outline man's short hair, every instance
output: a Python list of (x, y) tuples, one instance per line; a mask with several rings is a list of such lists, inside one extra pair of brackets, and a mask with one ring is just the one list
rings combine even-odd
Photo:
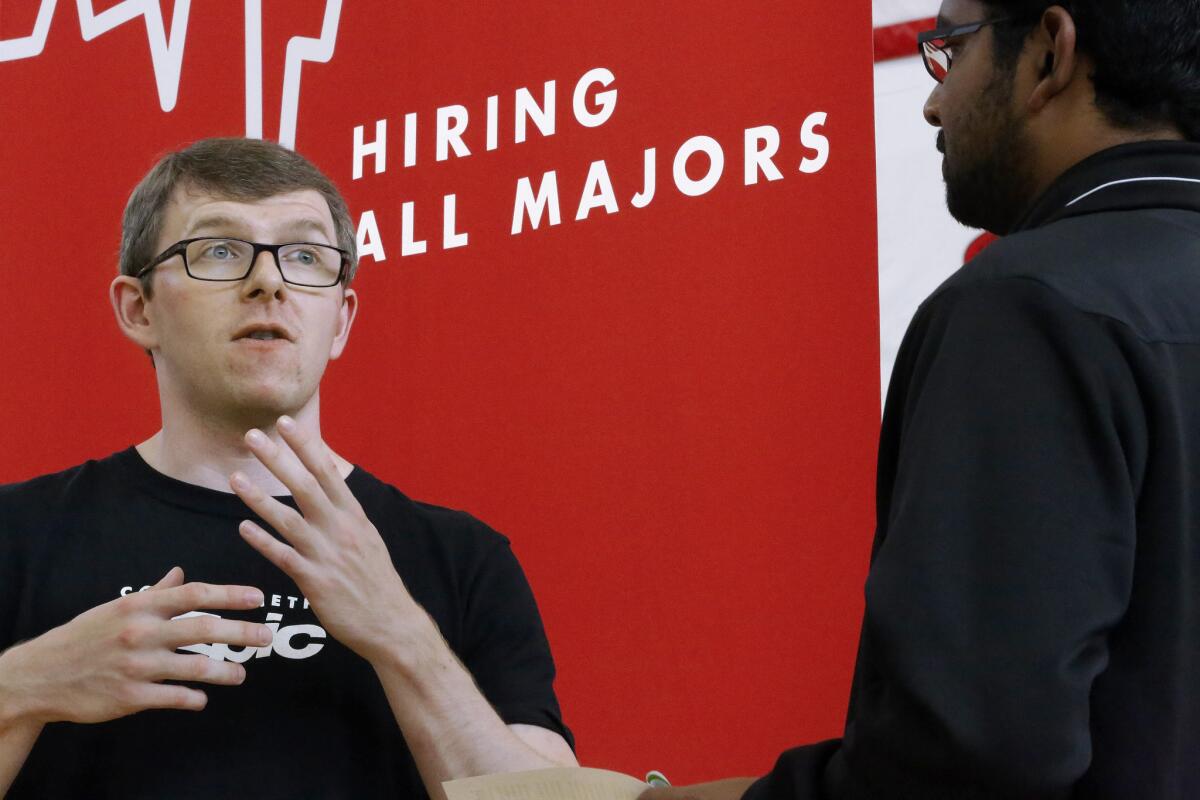
[[(343, 285), (349, 284), (357, 268), (356, 233), (344, 199), (331, 181), (306, 158), (278, 144), (264, 140), (240, 138), (211, 138), (197, 141), (186, 148), (163, 156), (134, 189), (124, 210), (119, 265), (120, 274), (134, 276), (156, 256), (166, 208), (177, 186), (237, 201), (253, 201), (292, 191), (312, 189), (320, 193), (328, 204), (333, 219), (338, 246), (351, 254)], [(142, 279), (143, 290), (150, 295), (152, 271)]]
[(1055, 5), (1065, 8), (1075, 20), (1078, 48), (1096, 63), (1092, 76), (1098, 107), (1114, 125), (1136, 131), (1165, 124), (1176, 126), (1189, 141), (1200, 141), (1200, 0), (988, 0), (995, 17), (1009, 17), (1015, 21), (995, 26), (994, 36), (997, 65), (1012, 68), (1028, 36), (1046, 9)]

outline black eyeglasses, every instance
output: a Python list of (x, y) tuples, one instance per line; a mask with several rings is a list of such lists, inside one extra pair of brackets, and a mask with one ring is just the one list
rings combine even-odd
[(998, 18), (969, 24), (946, 27), (920, 33), (917, 38), (918, 49), (928, 73), (939, 83), (943, 82), (952, 65), (952, 55), (949, 49), (949, 40), (958, 37), (974, 33), (986, 26), (1009, 21), (1013, 18)]
[(314, 288), (327, 288), (337, 285), (341, 280), (349, 264), (350, 255), (347, 251), (329, 245), (307, 242), (284, 243), (276, 245), (253, 242), (227, 237), (201, 237), (182, 240), (169, 247), (134, 276), (140, 279), (156, 266), (177, 255), (181, 255), (186, 273), (193, 279), (208, 281), (242, 281), (249, 275), (261, 252), (271, 253), (284, 281), (293, 285)]

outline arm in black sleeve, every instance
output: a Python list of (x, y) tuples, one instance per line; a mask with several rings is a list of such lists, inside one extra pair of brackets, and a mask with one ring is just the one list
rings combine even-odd
[[(17, 486), (0, 486), (0, 660), (7, 649), (18, 643), (19, 616), (24, 585), (23, 575), (25, 558), (22, 549), (23, 526), (16, 514)], [(10, 717), (12, 699), (5, 690), (7, 679), (0, 667), (0, 798), (4, 797), (24, 764), (41, 730), (41, 724), (18, 721)]]
[(1053, 290), (1030, 279), (1010, 278), (950, 287), (927, 303), (914, 322), (901, 392), (892, 392), (900, 417), (887, 421), (881, 448), (880, 526), (866, 589), (866, 609), (851, 707), (843, 741), (784, 753), (773, 773), (750, 789), (746, 798), (1064, 798), (1090, 764), (1089, 695), (1092, 682), (1107, 664), (1106, 635), (1126, 609), (1132, 577), (1136, 497), (1144, 448), (1144, 421), (1113, 323), (1075, 309)]
[(24, 582), (22, 578), (23, 564), (21, 537), (24, 532), (15, 512), (16, 485), (0, 486), (0, 653), (15, 644), (20, 602)]
[(556, 670), (533, 593), (507, 539), (493, 534), (497, 540), (488, 552), (471, 582), (466, 617), (466, 647), (461, 657), (483, 694), (505, 723), (537, 725), (559, 734), (574, 748), (572, 734), (564, 723), (553, 688)]

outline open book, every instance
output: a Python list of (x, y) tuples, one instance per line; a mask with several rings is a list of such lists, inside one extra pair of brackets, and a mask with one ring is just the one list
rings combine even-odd
[(505, 773), (461, 779), (444, 782), (443, 787), (448, 800), (634, 800), (650, 787), (647, 783), (622, 773), (592, 768), (552, 768), (525, 772)]

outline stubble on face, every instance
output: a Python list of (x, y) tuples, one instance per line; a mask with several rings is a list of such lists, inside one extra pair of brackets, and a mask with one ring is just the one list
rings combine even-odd
[(948, 210), (953, 217), (964, 225), (1004, 235), (1013, 230), (1031, 201), (1035, 185), (1031, 146), (1021, 121), (1012, 111), (1014, 73), (1010, 70), (997, 70), (993, 79), (980, 94), (978, 101), (967, 110), (947, 139), (945, 127), (938, 135), (938, 149), (945, 153), (943, 169)]
[[(211, 427), (245, 429), (271, 423), (281, 414), (295, 414), (315, 393), (320, 377), (319, 370), (308, 368), (300, 351), (301, 343), (283, 345), (277, 353), (241, 352), (243, 345), (229, 340), (229, 324), (210, 329), (202, 327), (212, 320), (221, 318), (222, 306), (233, 306), (237, 301), (219, 296), (225, 293), (206, 286), (197, 286), (198, 291), (185, 298), (192, 307), (164, 309), (171, 315), (178, 334), (162, 354), (158, 374), (160, 393), (177, 409), (188, 409), (188, 413)], [(199, 292), (207, 290), (218, 296), (200, 298)]]
[[(261, 356), (249, 359), (232, 352), (227, 359), (222, 377), (223, 387), (212, 392), (214, 404), (221, 408), (220, 416), (234, 423), (236, 427), (260, 427), (271, 424), (282, 414), (297, 415), (302, 407), (317, 393), (321, 373), (309, 374), (299, 353), (282, 354), (270, 359)], [(299, 345), (286, 345), (293, 348)]]

